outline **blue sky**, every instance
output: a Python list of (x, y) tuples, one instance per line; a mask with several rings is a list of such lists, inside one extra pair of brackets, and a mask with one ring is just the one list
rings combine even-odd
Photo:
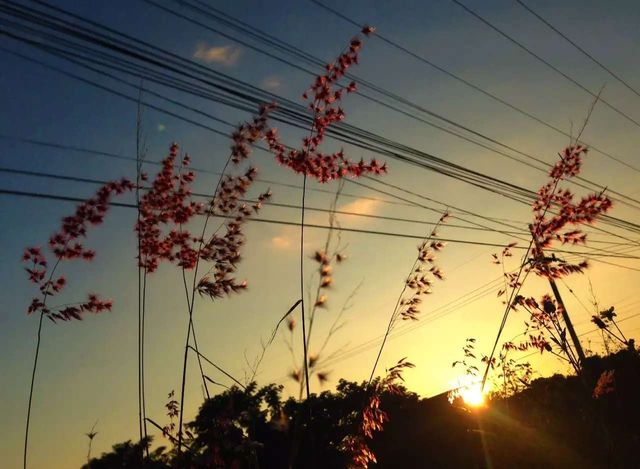
[[(87, 244), (96, 247), (99, 255), (93, 264), (64, 266), (71, 299), (93, 290), (114, 299), (114, 311), (74, 323), (45, 325), (33, 411), (30, 459), (32, 468), (78, 468), (86, 458), (86, 433), (98, 419), (94, 455), (108, 449), (115, 442), (137, 437), (135, 240), (132, 232), (135, 212), (114, 207), (104, 225), (90, 234)], [(134, 157), (136, 105), (1, 51), (2, 56), (0, 132), (3, 144), (1, 167), (102, 179), (135, 175), (134, 163), (83, 153), (25, 144), (4, 137), (24, 137)], [(568, 132), (579, 127), (593, 99), (447, 0), (388, 2), (326, 2), (349, 16), (374, 25), (384, 35), (494, 94)], [(418, 367), (406, 375), (408, 387), (426, 396), (442, 392), (455, 382), (457, 372), (450, 368), (467, 337), (476, 337), (481, 351), (490, 348), (503, 308), (493, 293), (471, 302), (451, 303), (501, 275), (489, 261), (494, 248), (450, 243), (439, 259), (447, 276), (423, 308), (423, 325), (390, 341), (380, 364), (385, 368), (406, 355)], [(0, 443), (0, 458), (8, 468), (20, 466), (23, 430), (37, 319), (24, 314), (33, 292), (18, 261), (24, 246), (43, 244), (74, 205), (54, 201), (0, 195), (0, 285), (0, 374), (0, 409), (9, 430)], [(251, 286), (245, 294), (218, 302), (198, 301), (195, 316), (202, 351), (237, 376), (244, 377), (245, 356), (254, 358), (279, 318), (298, 297), (297, 228), (249, 222), (241, 275)], [(416, 240), (344, 232), (348, 261), (337, 269), (326, 317), (319, 318), (316, 341), (323, 337), (343, 302), (360, 283), (352, 308), (346, 313), (346, 326), (332, 338), (330, 349), (349, 358), (331, 364), (331, 388), (338, 377), (360, 380), (368, 376), (376, 354), (372, 347), (355, 356), (348, 351), (381, 335), (415, 253)], [(567, 139), (400, 52), (374, 37), (365, 43), (356, 75), (518, 149), (552, 162)], [(299, 99), (311, 77), (213, 33), (173, 17), (144, 1), (90, 2), (55, 1), (61, 7), (290, 99)], [(535, 1), (530, 5), (635, 87), (640, 87), (639, 6), (634, 2)], [(531, 189), (544, 183), (542, 174), (360, 98), (351, 95), (343, 103), (349, 123), (451, 161)], [(178, 389), (186, 318), (178, 271), (164, 266), (150, 281), (147, 351), (148, 416), (165, 423), (163, 403), (169, 390)], [(637, 119), (639, 99), (511, 0), (466, 3), (591, 90), (606, 85), (602, 97)], [(307, 1), (272, 2), (216, 1), (218, 9), (330, 62), (355, 32), (355, 28)], [(488, 192), (390, 159), (385, 181), (472, 212), (527, 223), (531, 209)], [(193, 166), (219, 172), (228, 155), (227, 139), (148, 108), (143, 121), (151, 160), (160, 161), (173, 140), (192, 155)], [(579, 333), (589, 331), (589, 279), (601, 306), (619, 305), (620, 318), (633, 315), (638, 271), (595, 263), (587, 276), (567, 278), (566, 298)], [(584, 134), (583, 139), (637, 167), (638, 128), (599, 103)], [(341, 210), (427, 221), (438, 219), (436, 214), (417, 207), (370, 200), (364, 197), (390, 198), (347, 183), (339, 203)], [(584, 177), (632, 197), (640, 196), (637, 172), (591, 151), (585, 162)], [(88, 198), (96, 188), (90, 184), (55, 181), (0, 172), (0, 188)], [(258, 377), (259, 383), (280, 382), (293, 394), (296, 387), (285, 378), (292, 362), (280, 337), (268, 351)], [(339, 218), (343, 227), (422, 235), (430, 228), (422, 224), (344, 216)], [(151, 89), (236, 123), (249, 116), (217, 104), (150, 85)], [(263, 152), (252, 157), (263, 179), (299, 185), (299, 178), (277, 165)], [(511, 240), (504, 235), (444, 227), (442, 237), (507, 244)], [(186, 400), (186, 416), (193, 416), (202, 397), (195, 365), (192, 360)], [(72, 71), (80, 70), (2, 37), (0, 45)], [(272, 184), (275, 202), (299, 204), (300, 190)], [(298, 211), (267, 206), (260, 217), (297, 222)], [(310, 253), (325, 242), (325, 231), (309, 230), (305, 249)], [(310, 191), (308, 205), (328, 208), (332, 194)], [(611, 215), (637, 223), (637, 210), (618, 204)], [(217, 182), (212, 174), (200, 173), (194, 188), (210, 192)], [(543, 374), (565, 369), (555, 361), (536, 358), (534, 363)], [(505, 339), (522, 331), (522, 315), (511, 317)], [(366, 151), (348, 146), (344, 148), (353, 159), (372, 157)], [(326, 214), (309, 212), (309, 223), (326, 224)], [(616, 263), (638, 269), (637, 259), (615, 259)], [(623, 323), (630, 332), (640, 327), (640, 317)], [(598, 348), (598, 335), (585, 335), (585, 344)], [(530, 294), (542, 293), (544, 284), (532, 280)], [(208, 119), (184, 112), (191, 118), (226, 131)], [(292, 141), (300, 135), (282, 126), (281, 132)], [(311, 189), (335, 190), (336, 184), (310, 185)], [(595, 240), (616, 240), (603, 233), (594, 233)], [(110, 80), (82, 72), (108, 86)], [(310, 278), (315, 265), (308, 261), (306, 275)], [(327, 150), (340, 146), (328, 139)], [(637, 240), (632, 233), (612, 230)], [(226, 379), (209, 370), (216, 381)], [(255, 194), (268, 185), (258, 183)]]

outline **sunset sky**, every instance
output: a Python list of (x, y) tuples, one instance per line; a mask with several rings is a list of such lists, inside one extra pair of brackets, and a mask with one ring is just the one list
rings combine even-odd
[[(78, 468), (86, 461), (87, 433), (97, 420), (94, 456), (108, 450), (114, 443), (137, 438), (137, 287), (135, 210), (115, 207), (104, 224), (90, 233), (86, 244), (98, 252), (92, 264), (73, 262), (60, 267), (70, 283), (60, 302), (75, 301), (94, 291), (114, 300), (113, 311), (70, 323), (45, 323), (31, 420), (30, 469)], [(344, 150), (351, 159), (376, 158), (387, 162), (390, 173), (378, 179), (396, 187), (361, 181), (387, 194), (346, 181), (337, 208), (376, 217), (337, 215), (341, 227), (378, 233), (342, 232), (347, 260), (336, 267), (327, 310), (320, 312), (313, 342), (321, 342), (344, 302), (356, 291), (342, 327), (327, 346), (329, 381), (323, 387), (313, 378), (312, 392), (334, 388), (339, 378), (361, 381), (368, 377), (389, 318), (417, 252), (416, 247), (447, 206), (454, 215), (500, 231), (511, 229), (468, 213), (490, 217), (525, 229), (531, 218), (531, 208), (483, 188), (346, 144)], [(136, 103), (6, 52), (17, 52), (130, 95), (138, 91), (3, 36), (1, 40), (0, 189), (85, 198), (96, 192), (96, 184), (30, 176), (7, 170), (31, 171), (103, 180), (122, 177), (135, 178), (135, 162), (28, 142), (23, 139), (135, 157)], [(372, 24), (382, 36), (566, 133), (577, 133), (594, 98), (449, 0), (380, 2), (327, 0), (326, 4), (362, 24)], [(399, 324), (383, 352), (378, 374), (404, 356), (417, 366), (405, 374), (407, 388), (427, 397), (455, 387), (459, 372), (451, 367), (468, 337), (476, 338), (479, 353), (489, 353), (505, 308), (496, 294), (501, 287), (501, 267), (491, 263), (491, 254), (515, 239), (509, 234), (469, 228), (469, 223), (454, 218), (440, 230), (440, 237), (472, 243), (449, 242), (437, 261), (447, 277), (423, 303), (420, 322)], [(194, 318), (201, 352), (241, 381), (280, 318), (299, 297), (299, 228), (292, 225), (249, 222), (239, 277), (248, 279), (248, 291), (219, 301), (197, 299)], [(0, 412), (4, 420), (0, 454), (3, 468), (21, 467), (25, 418), (37, 323), (25, 310), (37, 290), (28, 282), (19, 259), (25, 246), (44, 245), (62, 217), (73, 212), (73, 203), (0, 193), (0, 382)], [(464, 1), (466, 5), (594, 93), (604, 86), (602, 98), (629, 118), (598, 102), (582, 138), (619, 161), (593, 150), (586, 156), (582, 177), (633, 199), (640, 199), (638, 143), (640, 98), (512, 0)], [(512, 148), (508, 150), (465, 131), (469, 139), (529, 162), (519, 151), (552, 164), (569, 139), (373, 36), (364, 43), (356, 76)], [(298, 103), (313, 77), (216, 33), (176, 17), (145, 1), (80, 2), (53, 0), (53, 4)], [(405, 111), (401, 114), (355, 94), (344, 99), (347, 124), (487, 175), (536, 191), (546, 181), (544, 173), (406, 116), (407, 112), (458, 132), (452, 125), (371, 92), (375, 96)], [(640, 277), (638, 232), (602, 224), (607, 233), (587, 229), (593, 244), (575, 250), (604, 249), (621, 257), (596, 257), (586, 275), (573, 275), (559, 285), (584, 348), (600, 351), (603, 340), (589, 320), (594, 308), (589, 283), (601, 309), (615, 305), (623, 330), (632, 336), (640, 331), (637, 289)], [(640, 3), (630, 0), (609, 2), (531, 0), (526, 3), (638, 91), (640, 87)], [(165, 265), (150, 277), (147, 316), (147, 415), (162, 424), (167, 422), (164, 405), (171, 390), (179, 391), (187, 317), (181, 277), (176, 267)], [(223, 12), (329, 63), (359, 29), (309, 1), (223, 1), (214, 3)], [(147, 106), (142, 119), (151, 161), (161, 161), (173, 140), (191, 155), (197, 174), (194, 191), (211, 193), (228, 155), (229, 139)], [(232, 122), (241, 123), (249, 114), (166, 87), (145, 83), (147, 102), (224, 132), (231, 130), (197, 112), (162, 101), (153, 92)], [(268, 153), (257, 151), (251, 157), (262, 181), (253, 188), (252, 197), (271, 187), (274, 203), (300, 205), (302, 178), (277, 164)], [(294, 363), (284, 343), (285, 328), (267, 351), (257, 376), (258, 384), (285, 384), (285, 395), (297, 395), (297, 384), (287, 377)], [(185, 412), (190, 421), (202, 400), (200, 376), (193, 356), (189, 363)], [(305, 282), (316, 282), (311, 254), (325, 243), (326, 230), (306, 229)], [(328, 209), (338, 185), (309, 182), (307, 206)], [(298, 223), (299, 209), (266, 205), (257, 218)], [(256, 42), (169, 0), (153, 0), (235, 37)], [(610, 216), (639, 224), (640, 202), (616, 203)], [(541, 376), (569, 369), (554, 358), (528, 357)], [(523, 330), (524, 312), (511, 314), (502, 339), (511, 339)], [(536, 296), (548, 291), (543, 282), (529, 277), (524, 294)], [(275, 123), (289, 144), (297, 146), (302, 133)], [(327, 212), (307, 211), (307, 224), (327, 225)], [(207, 365), (207, 376), (228, 386), (229, 379)], [(325, 150), (337, 151), (342, 145), (328, 137)], [(293, 62), (318, 73), (318, 69), (288, 57)], [(38, 2), (22, 1), (17, 3), (39, 9)], [(302, 353), (299, 334), (293, 345)], [(158, 166), (146, 167), (152, 176)]]

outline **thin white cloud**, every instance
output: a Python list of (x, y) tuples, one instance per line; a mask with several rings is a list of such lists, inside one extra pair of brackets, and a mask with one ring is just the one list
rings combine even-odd
[(236, 64), (241, 54), (241, 48), (234, 46), (211, 46), (205, 43), (198, 43), (193, 54), (193, 58), (209, 63), (219, 63), (226, 66), (232, 66)]
[[(267, 240), (268, 245), (274, 249), (282, 251), (298, 251), (300, 248), (300, 228), (295, 226), (282, 226), (275, 235)], [(309, 232), (305, 232), (305, 240), (304, 247), (305, 251), (316, 247), (322, 242), (327, 233), (322, 230), (310, 230)], [(305, 223), (312, 224), (320, 224), (319, 220), (314, 221), (312, 217), (309, 217)]]
[[(300, 236), (300, 231), (299, 227), (289, 226), (283, 226), (275, 236), (268, 238), (267, 243), (274, 249), (284, 251), (290, 251), (299, 250)], [(372, 215), (377, 212), (381, 202), (377, 200), (363, 198), (359, 198), (338, 207), (339, 211), (350, 212), (367, 215)], [(326, 237), (326, 230), (310, 230), (305, 236), (305, 250), (314, 249), (323, 244)], [(306, 219), (306, 224), (327, 226), (327, 213), (310, 212)], [(353, 226), (365, 224), (372, 221), (366, 218), (344, 215), (339, 215), (339, 219), (345, 222), (345, 226)]]
[(282, 82), (280, 78), (276, 76), (268, 76), (270, 77), (266, 77), (261, 83), (261, 86), (266, 89), (272, 90), (280, 88), (282, 84)]
[(299, 248), (299, 228), (292, 226), (281, 226), (275, 235), (268, 239), (268, 243), (271, 248), (278, 250), (287, 251)]
[(276, 236), (272, 238), (271, 239), (271, 245), (277, 249), (286, 250), (293, 248), (293, 241), (290, 237), (286, 236)]
[(375, 213), (380, 205), (380, 201), (376, 200), (360, 198), (348, 203), (344, 205), (339, 208), (340, 211), (351, 212), (367, 215), (371, 215)]

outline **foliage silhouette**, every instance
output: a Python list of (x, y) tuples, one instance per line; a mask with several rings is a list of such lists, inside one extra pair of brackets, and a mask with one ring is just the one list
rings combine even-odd
[[(587, 358), (580, 376), (557, 375), (534, 380), (529, 388), (506, 398), (496, 397), (484, 409), (469, 409), (459, 399), (450, 406), (446, 393), (426, 399), (405, 390), (403, 394), (382, 393), (382, 406), (390, 417), (382, 432), (375, 433), (369, 444), (377, 459), (370, 467), (385, 468), (586, 467), (630, 467), (637, 455), (637, 444), (640, 439), (640, 407), (636, 392), (640, 384), (640, 354), (629, 348), (605, 357), (595, 356)], [(244, 390), (234, 387), (205, 401), (194, 421), (186, 425), (194, 437), (186, 442), (190, 446), (177, 461), (175, 453), (159, 448), (151, 453), (148, 466), (154, 468), (212, 468), (223, 467), (272, 469), (286, 467), (293, 436), (294, 420), (298, 414), (308, 415), (308, 405), (313, 406), (311, 426), (314, 432), (306, 432), (299, 451), (306, 456), (295, 467), (316, 468), (340, 468), (349, 466), (349, 456), (338, 449), (342, 440), (359, 426), (358, 414), (366, 395), (367, 385), (341, 380), (335, 390), (311, 395), (310, 401), (282, 400), (280, 387), (273, 384), (260, 388), (254, 382)], [(138, 467), (126, 465), (142, 452), (142, 445), (128, 442), (114, 446), (112, 452), (92, 461), (85, 469)], [(591, 393), (602, 372), (615, 369), (614, 391), (597, 398)]]

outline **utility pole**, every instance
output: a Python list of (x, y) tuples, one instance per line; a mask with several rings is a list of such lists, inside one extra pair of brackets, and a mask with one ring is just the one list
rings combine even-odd
[[(557, 303), (561, 311), (562, 317), (571, 338), (581, 366), (583, 364), (586, 357), (570, 318), (567, 310), (563, 301), (556, 283), (553, 278), (549, 277), (548, 280)], [(544, 254), (537, 241), (533, 232), (532, 226), (530, 224), (530, 228), (533, 239), (536, 246), (541, 255), (542, 259), (537, 259), (538, 262), (544, 262)]]
[(570, 318), (561, 296), (554, 279), (553, 278), (549, 278), (550, 285), (555, 297), (558, 304), (561, 309), (562, 316), (572, 340), (579, 359), (581, 366), (586, 358), (583, 350)]

